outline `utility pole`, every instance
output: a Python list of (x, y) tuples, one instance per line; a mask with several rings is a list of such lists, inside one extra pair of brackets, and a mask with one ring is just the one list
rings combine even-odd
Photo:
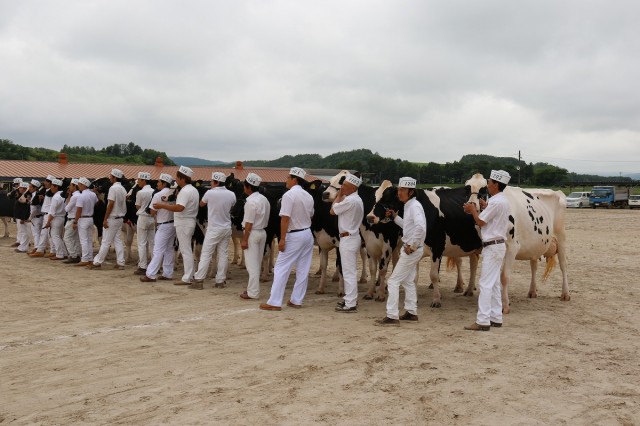
[(521, 160), (521, 153), (519, 149), (518, 154), (518, 164), (517, 168), (518, 172), (518, 186), (520, 186), (520, 179), (521, 171), (520, 173), (521, 168), (520, 164)]

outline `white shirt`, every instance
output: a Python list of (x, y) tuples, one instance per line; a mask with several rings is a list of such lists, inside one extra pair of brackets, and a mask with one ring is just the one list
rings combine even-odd
[(426, 220), (423, 208), (419, 201), (414, 198), (412, 198), (404, 204), (404, 217), (396, 216), (394, 222), (403, 229), (403, 233), (402, 240), (404, 244), (408, 245), (414, 249), (423, 246), (426, 235)]
[(177, 225), (180, 222), (191, 221), (195, 220), (197, 216), (199, 205), (199, 194), (197, 189), (190, 184), (187, 184), (180, 189), (176, 200), (176, 204), (184, 206), (184, 210), (180, 212), (175, 212), (174, 217)]
[(340, 233), (347, 232), (352, 235), (359, 233), (359, 228), (364, 216), (363, 202), (357, 192), (355, 192), (345, 197), (342, 201), (332, 204), (332, 209), (338, 217), (338, 228)]
[(280, 216), (286, 216), (290, 217), (288, 231), (303, 229), (311, 227), (311, 219), (314, 213), (314, 204), (312, 196), (298, 185), (295, 185), (283, 194), (281, 203)]
[(46, 190), (41, 209), (42, 213), (46, 214), (47, 212), (48, 214), (50, 206), (52, 199), (52, 197), (46, 195), (49, 191), (50, 190)]
[(75, 190), (72, 194), (67, 205), (66, 205), (65, 209), (68, 218), (74, 219), (76, 213), (78, 200), (81, 194), (79, 190)]
[(270, 204), (266, 197), (258, 192), (255, 192), (247, 197), (244, 209), (244, 215), (242, 223), (243, 229), (246, 223), (252, 223), (252, 230), (260, 230), (265, 228), (268, 224), (270, 212)]
[(136, 213), (137, 216), (151, 216), (145, 209), (150, 205), (153, 195), (153, 190), (150, 185), (146, 185), (136, 193), (135, 205), (139, 207)]
[(234, 193), (223, 186), (212, 188), (203, 195), (201, 202), (207, 205), (208, 211), (208, 227), (212, 227), (222, 229), (231, 229), (231, 217), (230, 213), (231, 209), (236, 203), (236, 197)]
[(113, 207), (110, 214), (109, 218), (124, 217), (126, 213), (126, 191), (120, 182), (115, 182), (110, 188), (108, 192), (107, 200), (113, 201)]
[[(168, 203), (167, 197), (171, 192), (170, 188), (165, 187), (157, 193), (153, 195), (152, 200), (150, 206), (153, 211), (153, 205), (157, 203)], [(170, 211), (166, 209), (161, 209), (156, 211), (156, 222), (158, 224), (174, 220), (174, 212)]]
[(61, 197), (62, 191), (57, 191), (52, 198), (51, 196), (51, 201), (48, 212), (49, 216), (58, 217), (64, 217), (65, 213), (65, 199)]
[(81, 217), (89, 216), (93, 216), (95, 206), (98, 201), (98, 197), (91, 189), (87, 188), (82, 192), (76, 203), (77, 207), (82, 207), (82, 213)]
[(479, 218), (487, 224), (481, 228), (482, 241), (491, 241), (497, 239), (506, 239), (509, 223), (508, 218), (510, 213), (510, 209), (508, 201), (502, 192), (499, 193), (489, 198), (487, 206), (480, 214)]

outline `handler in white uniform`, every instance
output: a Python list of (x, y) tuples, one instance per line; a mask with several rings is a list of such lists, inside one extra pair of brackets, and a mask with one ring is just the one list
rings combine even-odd
[(34, 257), (44, 257), (47, 247), (50, 246), (49, 235), (49, 228), (45, 228), (46, 220), (46, 216), (48, 215), (52, 197), (50, 190), (52, 180), (56, 179), (53, 175), (48, 175), (44, 182), (44, 189), (45, 193), (41, 208), (41, 214), (43, 214), (42, 227), (40, 231), (39, 242), (35, 249), (29, 256)]
[(191, 241), (195, 227), (199, 204), (199, 194), (196, 188), (191, 185), (193, 172), (189, 167), (181, 166), (176, 175), (176, 181), (180, 189), (175, 204), (163, 203), (155, 203), (153, 206), (156, 210), (163, 209), (171, 210), (174, 214), (174, 223), (180, 251), (183, 259), (184, 269), (182, 279), (174, 282), (175, 285), (190, 285), (194, 272), (194, 259), (191, 245)]
[(94, 228), (93, 217), (95, 206), (98, 201), (97, 195), (90, 188), (91, 182), (85, 177), (78, 178), (78, 184), (81, 194), (77, 202), (76, 213), (72, 227), (77, 230), (81, 246), (81, 261), (73, 266), (87, 266), (92, 264), (94, 251), (93, 246), (93, 232)]
[(68, 195), (65, 208), (67, 220), (65, 224), (64, 235), (64, 242), (67, 249), (69, 258), (62, 263), (68, 264), (79, 263), (81, 255), (81, 246), (78, 232), (73, 226), (77, 208), (77, 202), (81, 194), (78, 188), (78, 179), (72, 179), (68, 191)]
[(30, 204), (32, 195), (29, 191), (30, 184), (24, 181), (19, 183), (18, 194), (18, 199), (17, 197), (14, 213), (14, 218), (16, 219), (18, 247), (14, 250), (19, 253), (27, 253), (29, 247), (30, 237), (29, 235), (30, 231), (30, 224), (28, 223), (30, 214)]
[(51, 260), (62, 260), (66, 258), (68, 254), (66, 247), (63, 240), (65, 209), (65, 201), (66, 197), (63, 197), (63, 193), (60, 189), (63, 183), (60, 179), (53, 179), (51, 185), (51, 191), (53, 194), (45, 227), (50, 229), (50, 235), (52, 242), (53, 249), (55, 253), (55, 257), (50, 257)]
[(282, 197), (280, 213), (281, 221), (281, 233), (279, 243), (279, 252), (274, 269), (274, 280), (272, 285), (270, 298), (266, 304), (261, 304), (259, 309), (277, 311), (281, 310), (286, 284), (293, 267), (296, 266), (296, 279), (292, 293), (287, 305), (296, 308), (300, 308), (307, 290), (308, 274), (311, 264), (313, 248), (313, 237), (310, 227), (314, 209), (313, 199), (309, 193), (302, 188), (306, 173), (302, 168), (294, 167), (290, 169), (286, 184), (288, 190)]
[(249, 275), (247, 289), (240, 296), (241, 299), (247, 300), (258, 299), (260, 291), (260, 279), (261, 265), (263, 257), (266, 240), (266, 233), (265, 229), (268, 224), (271, 207), (266, 197), (259, 192), (259, 188), (262, 178), (258, 175), (253, 173), (249, 173), (244, 182), (244, 192), (247, 196), (244, 208), (244, 215), (242, 225), (244, 231), (241, 243), (244, 254), (246, 266)]
[(504, 170), (492, 170), (487, 183), (487, 189), (491, 197), (488, 202), (480, 200), (481, 213), (478, 212), (474, 203), (465, 203), (464, 208), (465, 212), (472, 215), (476, 224), (480, 227), (483, 243), (481, 276), (478, 284), (480, 291), (478, 299), (478, 309), (476, 321), (463, 329), (474, 331), (489, 331), (491, 326), (501, 328), (503, 319), (502, 314), (501, 283), (500, 278), (502, 265), (506, 251), (506, 241), (509, 222), (508, 220), (510, 209), (508, 202), (503, 192), (510, 180), (510, 175)]
[[(158, 182), (158, 191), (153, 195), (149, 212), (155, 219), (157, 229), (155, 233), (153, 256), (146, 269), (146, 275), (140, 277), (140, 282), (156, 282), (157, 279), (164, 280), (171, 280), (173, 275), (175, 254), (174, 245), (176, 234), (174, 223), (174, 212), (167, 209), (157, 207), (161, 204), (173, 204), (168, 200), (173, 191), (170, 187), (173, 180), (171, 175), (162, 173)], [(162, 264), (163, 275), (157, 278), (157, 274)]]
[(362, 200), (357, 192), (362, 180), (353, 174), (347, 174), (330, 210), (330, 214), (338, 216), (338, 227), (340, 238), (339, 248), (345, 295), (342, 301), (336, 306), (335, 311), (346, 313), (353, 313), (357, 312), (358, 285), (357, 280), (357, 259), (361, 245), (359, 229), (364, 216), (364, 210)]
[(211, 184), (212, 188), (205, 193), (199, 203), (200, 207), (207, 206), (208, 216), (208, 223), (197, 271), (194, 276), (194, 282), (188, 288), (202, 290), (204, 280), (207, 274), (213, 253), (217, 252), (217, 269), (215, 283), (215, 288), (223, 288), (226, 283), (226, 276), (228, 265), (228, 246), (232, 231), (230, 210), (236, 203), (236, 195), (224, 186), (227, 177), (222, 172), (213, 172)]
[(139, 275), (145, 275), (149, 257), (154, 251), (155, 223), (153, 216), (147, 210), (150, 205), (154, 191), (148, 183), (151, 178), (151, 174), (147, 172), (139, 172), (137, 182), (139, 189), (136, 194), (135, 202), (137, 219), (136, 229), (137, 235), (138, 256), (139, 258), (138, 267), (134, 274)]
[(121, 238), (121, 234), (123, 219), (126, 213), (126, 190), (121, 184), (124, 175), (122, 171), (118, 169), (112, 169), (110, 176), (111, 187), (109, 189), (107, 199), (108, 200), (103, 227), (103, 236), (101, 245), (98, 253), (93, 260), (93, 264), (88, 266), (89, 269), (99, 269), (104, 261), (112, 244), (115, 246), (117, 262), (113, 269), (124, 269), (125, 263), (124, 246)]
[[(380, 320), (376, 320), (376, 325), (400, 325), (400, 320), (418, 322), (417, 307), (417, 299), (416, 286), (414, 282), (417, 264), (423, 256), (423, 247), (426, 234), (426, 220), (423, 207), (416, 198), (416, 180), (409, 177), (404, 177), (399, 180), (398, 189), (398, 199), (404, 203), (404, 217), (398, 216), (396, 212), (390, 210), (386, 213), (394, 216), (394, 222), (403, 229), (402, 241), (404, 245), (401, 250), (400, 257), (394, 268), (391, 276), (387, 282), (388, 294), (386, 317)], [(399, 285), (404, 287), (405, 297), (404, 305), (405, 313), (399, 317)]]
[(44, 215), (41, 211), (41, 203), (39, 199), (38, 191), (42, 183), (35, 179), (32, 179), (29, 185), (29, 191), (31, 194), (30, 213), (31, 231), (33, 239), (34, 252), (39, 244), (40, 234), (43, 224), (43, 217)]

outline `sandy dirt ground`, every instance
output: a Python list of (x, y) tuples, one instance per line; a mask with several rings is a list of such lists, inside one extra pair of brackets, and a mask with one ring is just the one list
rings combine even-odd
[[(329, 284), (330, 294), (315, 295), (318, 278), (312, 275), (303, 309), (284, 308), (281, 312), (261, 312), (256, 301), (242, 301), (238, 296), (246, 284), (246, 271), (232, 264), (227, 288), (217, 289), (207, 280), (204, 291), (191, 290), (168, 283), (142, 284), (133, 274), (134, 264), (123, 270), (90, 271), (20, 254), (10, 248), (15, 238), (1, 239), (0, 404), (0, 424), (287, 424), (373, 425), (410, 424), (546, 425), (551, 424), (640, 424), (640, 264), (637, 257), (640, 238), (640, 211), (598, 210), (568, 210), (570, 302), (559, 301), (561, 277), (558, 267), (539, 289), (537, 299), (528, 299), (529, 262), (518, 262), (511, 291), (511, 313), (505, 317), (505, 327), (487, 332), (467, 332), (462, 327), (475, 320), (477, 299), (453, 293), (455, 272), (443, 272), (443, 307), (430, 309), (427, 266), (424, 260), (418, 292), (420, 323), (393, 328), (374, 327), (374, 320), (385, 315), (385, 304), (360, 300), (358, 314), (334, 313), (336, 283)], [(261, 301), (267, 299), (271, 283), (263, 283)], [(361, 297), (367, 285), (360, 284)]]

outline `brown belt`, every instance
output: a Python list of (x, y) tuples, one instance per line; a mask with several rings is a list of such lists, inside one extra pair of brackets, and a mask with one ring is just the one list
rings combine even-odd
[(359, 235), (356, 233), (352, 234), (348, 232), (343, 232), (338, 235), (341, 237), (341, 238), (343, 237), (352, 236)]
[(503, 239), (495, 239), (497, 240), (493, 240), (485, 242), (482, 243), (482, 247), (485, 247), (491, 245), (497, 244), (501, 244), (505, 242), (505, 240)]

